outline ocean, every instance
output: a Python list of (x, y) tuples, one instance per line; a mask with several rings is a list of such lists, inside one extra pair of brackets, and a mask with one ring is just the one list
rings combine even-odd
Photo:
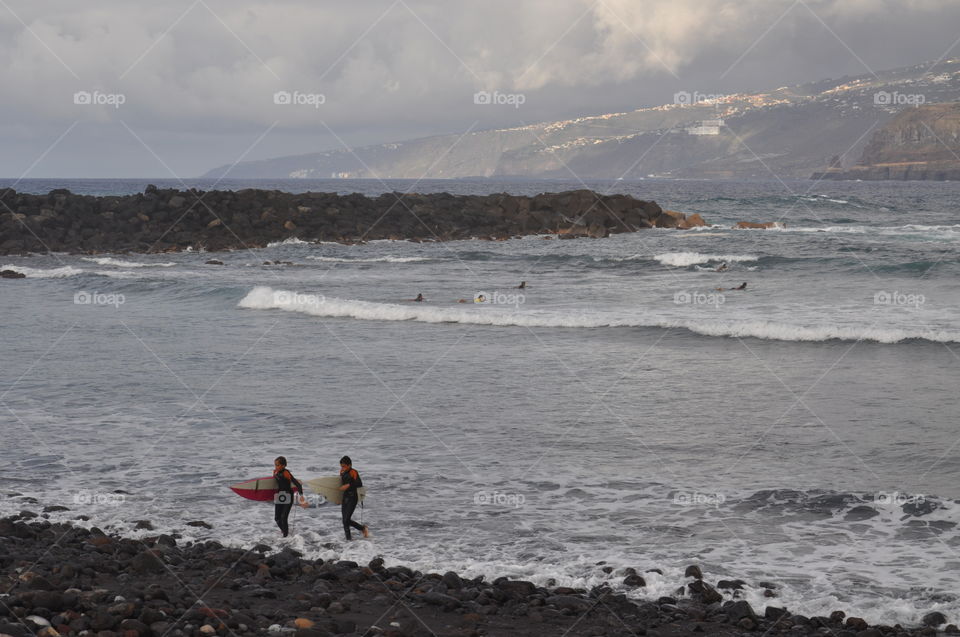
[[(883, 182), (535, 181), (481, 179), (454, 181), (189, 181), (187, 186), (378, 193), (393, 191), (532, 194), (585, 187), (655, 200), (667, 209), (701, 214), (711, 226), (691, 231), (652, 230), (600, 239), (372, 243), (352, 246), (291, 240), (261, 249), (214, 253), (0, 256), (0, 268), (23, 271), (28, 279), (0, 281), (3, 359), (0, 368), (0, 516), (52, 504), (69, 508), (48, 515), (136, 537), (165, 532), (241, 546), (287, 544), (311, 557), (369, 560), (375, 556), (419, 569), (587, 587), (606, 582), (621, 588), (622, 568), (661, 569), (630, 595), (655, 599), (684, 585), (684, 567), (698, 563), (708, 579), (743, 579), (742, 595), (760, 611), (769, 603), (811, 616), (841, 610), (874, 623), (916, 625), (932, 609), (960, 620), (958, 369), (960, 365), (960, 183)], [(237, 481), (271, 474), (273, 458), (284, 454), (299, 479), (336, 474), (341, 455), (350, 454), (370, 491), (362, 516), (374, 534), (370, 540), (344, 543), (338, 508), (328, 504), (293, 510), (291, 538), (281, 541), (269, 506), (240, 499), (227, 488)], [(25, 180), (15, 188), (34, 193), (62, 187), (89, 194), (123, 194), (182, 184), (167, 180)], [(736, 221), (784, 221), (778, 230), (733, 230)], [(138, 520), (150, 520), (155, 530), (135, 529)], [(205, 520), (212, 530), (185, 524)]]

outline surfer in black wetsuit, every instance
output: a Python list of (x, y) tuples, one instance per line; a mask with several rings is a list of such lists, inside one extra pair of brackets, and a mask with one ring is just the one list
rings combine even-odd
[(299, 495), (300, 505), (305, 508), (309, 505), (303, 495), (302, 483), (294, 477), (286, 467), (287, 461), (285, 457), (281, 456), (275, 459), (275, 468), (273, 475), (278, 485), (278, 490), (275, 496), (275, 520), (281, 532), (283, 537), (287, 537), (289, 532), (288, 518), (294, 502), (293, 491), (297, 491)]
[(351, 527), (361, 531), (365, 538), (370, 536), (367, 526), (359, 524), (351, 519), (359, 501), (358, 488), (363, 486), (359, 473), (352, 467), (352, 462), (349, 456), (343, 456), (340, 461), (341, 470), (340, 475), (342, 485), (339, 490), (343, 492), (341, 506), (342, 518), (346, 539), (351, 541)]

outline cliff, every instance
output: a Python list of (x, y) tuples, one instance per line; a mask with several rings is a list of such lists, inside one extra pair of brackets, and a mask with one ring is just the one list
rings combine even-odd
[(845, 170), (835, 166), (814, 174), (812, 178), (878, 180), (960, 180), (960, 101), (941, 104), (931, 104), (905, 109), (874, 134), (864, 150), (858, 164)]

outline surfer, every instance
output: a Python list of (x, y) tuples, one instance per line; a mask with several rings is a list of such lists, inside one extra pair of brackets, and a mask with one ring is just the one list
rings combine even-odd
[(278, 489), (275, 498), (275, 520), (281, 531), (283, 537), (287, 537), (289, 532), (288, 518), (294, 502), (293, 491), (297, 491), (299, 495), (300, 505), (305, 508), (309, 505), (303, 495), (303, 488), (301, 482), (294, 477), (290, 471), (286, 469), (287, 461), (284, 456), (278, 456), (274, 462), (275, 468), (273, 476), (277, 483)]
[(346, 539), (351, 541), (351, 527), (361, 531), (366, 539), (370, 535), (367, 526), (353, 521), (352, 517), (359, 500), (357, 489), (363, 486), (359, 473), (352, 466), (352, 459), (348, 456), (343, 456), (340, 460), (340, 474), (341, 484), (340, 489), (343, 493), (341, 508), (342, 518)]
[(526, 281), (521, 281), (521, 282), (517, 287), (516, 289), (526, 289)]
[(717, 272), (723, 272), (727, 270), (728, 269), (728, 265), (726, 262), (722, 262), (715, 270)]
[(741, 285), (734, 288), (725, 288), (719, 287), (715, 289), (720, 292), (727, 291), (740, 291), (745, 290), (747, 286), (747, 282), (743, 282)]
[(417, 297), (411, 301), (415, 302), (424, 302), (425, 298), (423, 297), (422, 293), (418, 293)]

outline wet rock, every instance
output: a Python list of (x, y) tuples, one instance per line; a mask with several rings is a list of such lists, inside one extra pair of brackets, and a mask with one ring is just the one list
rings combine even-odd
[(554, 595), (546, 598), (546, 603), (553, 606), (561, 610), (569, 610), (577, 613), (584, 612), (590, 609), (591, 605), (588, 601), (582, 598), (571, 595)]
[(462, 579), (454, 572), (451, 571), (444, 574), (441, 581), (448, 589), (459, 590), (463, 587)]
[(854, 631), (858, 632), (866, 630), (869, 626), (867, 622), (863, 619), (858, 617), (851, 617), (846, 618), (845, 625), (848, 628)]
[(631, 588), (644, 587), (646, 586), (646, 582), (643, 577), (637, 574), (630, 574), (625, 577), (623, 581), (623, 585)]
[(209, 524), (203, 521), (190, 521), (185, 524), (188, 526), (207, 529), (212, 529), (213, 527)]
[(702, 572), (699, 566), (694, 565), (690, 565), (685, 569), (684, 577), (692, 577), (698, 580), (702, 580), (703, 578)]
[(224, 265), (224, 262), (221, 261), (217, 259), (210, 259), (206, 261), (205, 260), (205, 264), (210, 265)]
[(863, 521), (878, 516), (879, 512), (869, 506), (862, 505), (855, 507), (849, 511), (847, 513), (844, 517), (844, 521)]
[(26, 274), (12, 270), (7, 269), (5, 270), (0, 270), (0, 279), (19, 279), (26, 278)]
[(936, 627), (947, 623), (947, 619), (943, 613), (937, 611), (933, 611), (923, 616), (922, 620), (921, 620), (924, 626)]
[(742, 580), (736, 579), (738, 580), (720, 580), (717, 584), (716, 588), (719, 589), (742, 590), (744, 588), (745, 582)]
[(687, 585), (691, 596), (704, 604), (710, 604), (724, 601), (722, 595), (707, 583), (699, 579)]
[(747, 618), (755, 623), (758, 619), (754, 611), (748, 602), (741, 600), (730, 603), (724, 607), (724, 611), (727, 615), (731, 623), (739, 623), (742, 618)]

